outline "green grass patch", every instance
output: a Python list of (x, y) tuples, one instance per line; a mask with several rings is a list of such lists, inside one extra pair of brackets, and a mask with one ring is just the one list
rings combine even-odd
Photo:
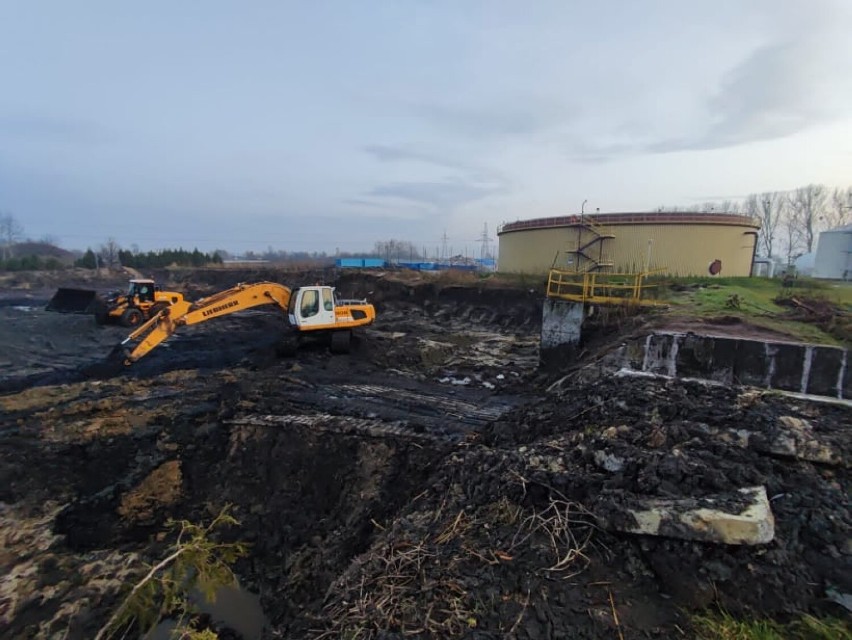
[(737, 619), (725, 612), (695, 616), (692, 620), (697, 640), (852, 640), (852, 631), (847, 621), (834, 618), (818, 618), (807, 615), (786, 624), (771, 620), (751, 620)]
[(672, 315), (706, 318), (733, 316), (754, 325), (789, 335), (793, 339), (823, 344), (847, 344), (852, 336), (844, 336), (838, 331), (828, 332), (826, 328), (815, 323), (784, 317), (793, 315), (790, 307), (775, 303), (778, 298), (797, 298), (830, 302), (847, 314), (852, 312), (852, 283), (842, 283), (801, 278), (796, 280), (793, 287), (783, 287), (781, 280), (764, 278), (660, 278), (657, 282), (657, 297), (670, 305)]

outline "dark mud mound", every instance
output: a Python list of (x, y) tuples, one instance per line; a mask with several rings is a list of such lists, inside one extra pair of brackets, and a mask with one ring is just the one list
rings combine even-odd
[[(368, 637), (384, 637), (385, 633), (430, 637), (599, 638), (618, 632), (666, 638), (689, 626), (689, 612), (718, 604), (735, 615), (780, 617), (801, 611), (843, 613), (825, 599), (829, 589), (848, 593), (852, 587), (848, 534), (852, 520), (847, 462), (852, 451), (847, 407), (800, 405), (766, 395), (743, 396), (735, 391), (655, 381), (621, 379), (574, 386), (548, 401), (506, 415), (483, 430), (481, 444), (451, 454), (430, 479), (427, 493), (405, 510), (379, 540), (349, 568), (328, 594), (326, 637), (343, 637), (360, 629)], [(699, 497), (756, 485), (766, 486), (776, 523), (776, 537), (770, 544), (750, 547), (631, 535), (605, 530), (597, 515), (631, 495), (672, 499)], [(789, 434), (786, 425), (803, 422), (834, 455), (807, 461), (778, 446)]]
[[(253, 310), (206, 324), (184, 328), (140, 360), (129, 366), (125, 364), (126, 347), (119, 345), (127, 333), (126, 329), (96, 327), (89, 318), (73, 318), (81, 337), (78, 345), (71, 344), (70, 335), (58, 333), (63, 328), (54, 321), (50, 326), (58, 332), (55, 340), (47, 339), (44, 345), (22, 343), (18, 348), (22, 358), (30, 358), (30, 366), (43, 371), (26, 375), (14, 375), (22, 369), (18, 367), (6, 376), (0, 376), (0, 393), (11, 393), (34, 387), (81, 382), (88, 380), (104, 380), (119, 376), (134, 378), (149, 378), (180, 369), (198, 369), (215, 370), (243, 365), (252, 366), (265, 366), (276, 361), (278, 344), (283, 334), (284, 318), (279, 310)], [(50, 345), (63, 343), (63, 354), (53, 360)], [(67, 324), (68, 316), (57, 316)]]

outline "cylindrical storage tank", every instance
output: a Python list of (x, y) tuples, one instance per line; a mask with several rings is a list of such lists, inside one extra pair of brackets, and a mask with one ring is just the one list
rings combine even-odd
[(824, 231), (820, 233), (817, 246), (813, 276), (817, 278), (852, 280), (852, 224), (840, 228)]
[(499, 246), (498, 272), (543, 274), (553, 267), (571, 270), (598, 270), (602, 272), (635, 272), (662, 269), (662, 273), (681, 276), (750, 276), (760, 224), (753, 217), (731, 214), (681, 212), (655, 212), (651, 213), (618, 213), (570, 216), (534, 219), (505, 224), (498, 230)]

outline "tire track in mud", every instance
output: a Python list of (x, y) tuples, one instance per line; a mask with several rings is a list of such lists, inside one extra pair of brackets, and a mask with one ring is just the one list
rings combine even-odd
[[(517, 407), (521, 399), (491, 396), (483, 399), (479, 397), (459, 398), (454, 390), (415, 390), (397, 386), (343, 383), (323, 385), (311, 390), (286, 393), (282, 395), (292, 405), (314, 411), (302, 414), (248, 414), (227, 420), (225, 424), (307, 429), (380, 438), (403, 438), (426, 442), (451, 443), (460, 441)], [(316, 411), (319, 406), (337, 412)]]

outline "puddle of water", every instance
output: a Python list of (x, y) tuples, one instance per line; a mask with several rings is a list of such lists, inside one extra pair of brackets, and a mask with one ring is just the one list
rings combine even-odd
[[(238, 633), (246, 640), (260, 640), (263, 629), (267, 626), (267, 619), (260, 605), (260, 597), (236, 585), (224, 587), (217, 590), (214, 601), (207, 601), (201, 592), (196, 591), (191, 594), (190, 599), (192, 603), (200, 613), (209, 615), (214, 622), (229, 627)], [(145, 636), (144, 640), (173, 640), (172, 633), (178, 621), (171, 619), (162, 621)]]

